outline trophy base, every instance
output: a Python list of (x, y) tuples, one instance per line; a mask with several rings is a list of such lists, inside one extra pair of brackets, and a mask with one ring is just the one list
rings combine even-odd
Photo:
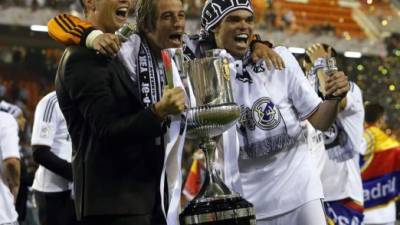
[(241, 197), (237, 195), (229, 195), (227, 196), (212, 198), (202, 198), (193, 200), (189, 204), (180, 215), (180, 224), (183, 225), (256, 225), (255, 211), (253, 205)]

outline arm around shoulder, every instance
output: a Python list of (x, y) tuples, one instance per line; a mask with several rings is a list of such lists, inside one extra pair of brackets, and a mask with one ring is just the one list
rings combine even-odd
[[(123, 103), (117, 101), (114, 95), (115, 91), (112, 86), (113, 76), (120, 76), (114, 71), (109, 70), (111, 59), (95, 53), (94, 51), (77, 47), (70, 47), (66, 52), (62, 59), (56, 80), (57, 91), (63, 95), (67, 95), (74, 103), (84, 118), (89, 124), (91, 129), (101, 137), (108, 138), (121, 138), (129, 140), (140, 140), (148, 138), (154, 138), (160, 136), (162, 132), (161, 126), (161, 122), (153, 112), (149, 109), (143, 109), (138, 103), (138, 108), (142, 108), (136, 112), (128, 115), (124, 114), (121, 116), (119, 109)], [(61, 108), (62, 110), (62, 99), (59, 98)], [(132, 95), (132, 102), (137, 101)]]

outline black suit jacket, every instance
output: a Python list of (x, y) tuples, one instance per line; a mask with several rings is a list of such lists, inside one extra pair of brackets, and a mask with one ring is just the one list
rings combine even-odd
[(85, 48), (75, 46), (67, 48), (61, 60), (56, 79), (56, 89), (60, 107), (67, 122), (73, 145), (73, 158), (72, 158), (77, 215), (81, 218), (86, 216), (101, 215), (121, 215), (154, 214), (154, 210), (159, 203), (159, 182), (163, 161), (163, 151), (160, 145), (156, 145), (156, 138), (162, 136), (162, 129), (161, 122), (149, 109), (145, 109), (135, 96), (133, 83), (119, 59), (110, 59), (97, 54), (93, 51)]

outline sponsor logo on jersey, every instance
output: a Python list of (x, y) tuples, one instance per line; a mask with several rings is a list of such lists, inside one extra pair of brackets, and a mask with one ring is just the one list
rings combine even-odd
[(50, 128), (46, 126), (43, 126), (40, 131), (40, 137), (43, 138), (49, 138), (50, 132)]

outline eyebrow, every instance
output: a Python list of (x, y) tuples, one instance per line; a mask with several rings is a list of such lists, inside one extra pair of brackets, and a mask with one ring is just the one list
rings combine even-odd
[[(161, 16), (164, 16), (168, 14), (173, 14), (176, 12), (172, 11), (166, 11), (162, 13)], [(184, 10), (181, 10), (177, 12), (177, 14), (181, 14), (182, 13), (186, 14)]]

